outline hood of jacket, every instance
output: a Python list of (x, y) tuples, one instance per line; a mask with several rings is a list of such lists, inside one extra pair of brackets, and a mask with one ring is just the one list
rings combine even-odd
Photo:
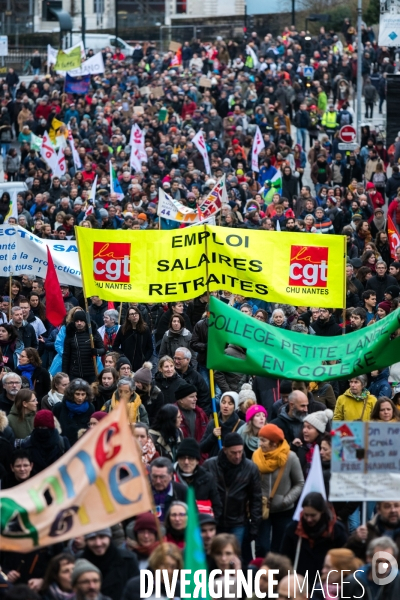
[(385, 368), (381, 373), (380, 372), (376, 378), (374, 377), (371, 378), (371, 383), (374, 383), (379, 382), (385, 380), (387, 380), (389, 376), (389, 368)]

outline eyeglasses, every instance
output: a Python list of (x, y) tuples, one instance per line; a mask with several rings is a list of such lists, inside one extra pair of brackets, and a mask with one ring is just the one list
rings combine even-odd
[(129, 313), (129, 317), (139, 317), (139, 314), (137, 313)]
[(18, 385), (22, 382), (16, 381), (7, 381), (3, 384), (6, 385)]
[(178, 517), (182, 518), (187, 516), (187, 514), (185, 513), (171, 513), (170, 516), (172, 518), (176, 518)]

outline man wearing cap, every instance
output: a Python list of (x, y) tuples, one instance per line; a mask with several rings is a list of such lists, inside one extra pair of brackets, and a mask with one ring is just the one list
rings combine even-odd
[(208, 513), (204, 513), (200, 512), (199, 517), (199, 521), (202, 539), (206, 556), (207, 564), (210, 571), (213, 567), (213, 560), (210, 556), (211, 546), (213, 540), (217, 533), (217, 524), (215, 518), (212, 514)]
[(197, 404), (197, 388), (193, 385), (185, 382), (179, 386), (175, 392), (176, 405), (178, 406), (182, 417), (181, 429), (185, 438), (191, 437), (200, 442), (207, 427), (208, 422), (208, 418), (206, 414)]
[(367, 389), (367, 376), (363, 374), (349, 379), (349, 389), (343, 394), (338, 397), (334, 412), (333, 420), (350, 421), (370, 421), (372, 411), (377, 400)]
[(73, 305), (74, 306), (78, 306), (78, 301), (73, 295), (68, 284), (60, 283), (60, 288), (64, 304), (68, 303)]
[(136, 556), (130, 551), (118, 547), (111, 541), (112, 535), (111, 528), (106, 528), (85, 535), (86, 547), (80, 557), (86, 560), (96, 567), (101, 576), (102, 581), (101, 588), (101, 592), (112, 600), (120, 600), (126, 583), (132, 577), (139, 575), (139, 570)]
[(194, 368), (190, 363), (192, 358), (192, 354), (190, 350), (181, 346), (175, 352), (173, 357), (176, 370), (180, 377), (187, 383), (196, 387), (197, 391), (197, 405), (209, 416), (212, 412), (211, 399), (209, 387), (201, 375)]
[(193, 487), (198, 507), (201, 506), (203, 510), (212, 510), (217, 521), (222, 513), (222, 508), (221, 501), (215, 482), (210, 473), (199, 464), (201, 460), (201, 453), (199, 444), (194, 438), (187, 438), (182, 441), (178, 448), (176, 456), (177, 460), (174, 467), (175, 471), (175, 481), (189, 487)]
[(93, 383), (96, 379), (93, 357), (101, 356), (105, 354), (105, 350), (103, 342), (96, 328), (93, 332), (93, 338), (94, 348), (91, 347), (91, 342), (88, 329), (86, 312), (78, 309), (73, 316), (72, 322), (67, 325), (62, 358), (62, 371), (68, 374), (71, 380), (77, 378), (81, 378), (85, 380), (89, 383)]
[[(226, 434), (224, 444), (217, 457), (209, 458), (203, 465), (212, 475), (216, 482), (224, 511), (218, 523), (218, 531), (236, 535), (240, 544), (243, 540), (246, 528), (248, 527), (250, 540), (255, 540), (258, 533), (258, 527), (261, 520), (261, 510), (262, 506), (261, 493), (261, 482), (259, 472), (255, 464), (244, 456), (244, 440), (237, 432)], [(250, 514), (250, 523), (248, 518)]]
[(71, 579), (72, 587), (75, 595), (73, 596), (71, 600), (111, 600), (109, 596), (106, 596), (101, 593), (102, 576), (100, 570), (86, 559), (80, 558), (75, 563)]

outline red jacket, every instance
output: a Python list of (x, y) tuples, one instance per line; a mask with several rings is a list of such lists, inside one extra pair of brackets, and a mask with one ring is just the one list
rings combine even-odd
[[(208, 418), (205, 412), (197, 405), (194, 410), (196, 414), (195, 429), (195, 433), (194, 438), (199, 444), (208, 425)], [(186, 418), (181, 410), (182, 422), (180, 428), (183, 434), (183, 438), (188, 438), (192, 437), (190, 431), (189, 427), (185, 419)], [(174, 404), (179, 408), (178, 402)]]
[(182, 119), (185, 119), (187, 115), (191, 116), (192, 117), (197, 107), (195, 102), (193, 101), (186, 104), (183, 104), (182, 111), (181, 113)]
[(388, 211), (388, 216), (390, 216), (393, 221), (398, 225), (400, 224), (400, 201), (397, 201), (397, 199), (395, 199), (389, 204)]

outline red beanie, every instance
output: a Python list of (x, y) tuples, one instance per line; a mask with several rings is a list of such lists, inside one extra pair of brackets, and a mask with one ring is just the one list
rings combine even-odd
[(100, 411), (95, 411), (91, 416), (91, 418), (93, 418), (97, 420), (98, 421), (100, 421), (107, 416), (108, 413)]
[(157, 534), (157, 530), (156, 519), (153, 514), (149, 512), (150, 513), (144, 513), (139, 515), (135, 521), (134, 530), (135, 533), (142, 530), (147, 529)]
[(34, 419), (34, 428), (40, 428), (38, 427), (53, 429), (55, 428), (55, 423), (53, 413), (49, 410), (44, 409), (37, 412)]

